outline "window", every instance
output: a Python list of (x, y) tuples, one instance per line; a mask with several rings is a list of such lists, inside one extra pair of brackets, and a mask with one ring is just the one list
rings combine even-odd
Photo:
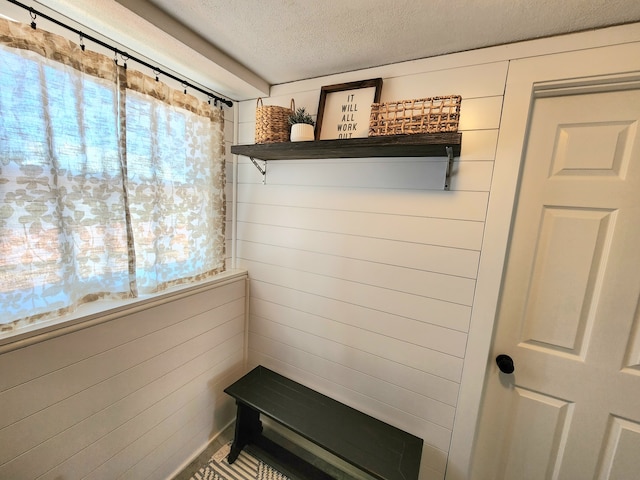
[(86, 51), (59, 36), (0, 19), (0, 146), (0, 301), (2, 308), (0, 330), (5, 331), (58, 316), (80, 304), (102, 298), (130, 298), (219, 273), (224, 269), (224, 166), (223, 111), (137, 72), (120, 67), (103, 55)]

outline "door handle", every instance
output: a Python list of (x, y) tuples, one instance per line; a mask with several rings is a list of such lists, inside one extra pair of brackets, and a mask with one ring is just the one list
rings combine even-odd
[(511, 374), (514, 372), (515, 368), (513, 360), (509, 355), (501, 354), (496, 357), (496, 362), (500, 371), (506, 374)]

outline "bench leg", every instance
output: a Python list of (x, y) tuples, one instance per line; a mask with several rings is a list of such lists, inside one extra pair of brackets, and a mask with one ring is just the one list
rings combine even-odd
[(243, 448), (254, 439), (262, 433), (262, 424), (259, 418), (259, 412), (237, 401), (237, 412), (235, 428), (235, 436), (229, 453), (227, 457), (228, 463), (231, 464), (235, 461)]

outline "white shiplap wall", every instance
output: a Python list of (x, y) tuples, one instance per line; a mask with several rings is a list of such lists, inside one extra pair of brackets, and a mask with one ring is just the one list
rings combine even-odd
[(221, 391), (242, 374), (244, 346), (245, 304), (245, 276), (239, 275), (217, 286), (182, 295), (129, 314), (113, 315), (109, 321), (0, 354), (0, 479), (62, 479), (168, 478), (232, 421), (235, 411), (234, 402)]
[[(251, 365), (260, 363), (424, 439), (425, 445), (421, 470), (422, 479), (444, 479), (459, 390), (481, 248), (508, 61), (453, 68), (425, 70), (404, 75), (400, 66), (396, 75), (384, 78), (381, 101), (451, 94), (463, 95), (460, 130), (463, 134), (462, 154), (455, 162), (451, 191), (442, 191), (444, 159), (361, 159), (277, 161), (268, 162), (266, 186), (256, 168), (244, 156), (238, 159), (237, 266), (248, 269), (251, 282), (249, 356)], [(288, 105), (290, 98), (315, 113), (321, 85), (345, 82), (340, 76), (318, 83), (302, 82), (274, 88), (265, 104)], [(239, 116), (239, 143), (254, 143), (255, 102), (243, 102)]]
[[(102, 322), (99, 315), (92, 316), (91, 324), (62, 335), (50, 332), (45, 339), (20, 339), (25, 345), (6, 343), (0, 347), (0, 479), (15, 480), (52, 479), (168, 479), (189, 461), (232, 421), (235, 415), (235, 403), (222, 390), (242, 375), (245, 357), (246, 275), (242, 272), (227, 274), (225, 280), (149, 303), (145, 307), (109, 314), (109, 320)], [(227, 167), (227, 211), (232, 212), (233, 162), (229, 161)], [(228, 146), (233, 138), (233, 112), (232, 108), (226, 112), (225, 134)], [(231, 262), (232, 218), (227, 218), (227, 267)]]

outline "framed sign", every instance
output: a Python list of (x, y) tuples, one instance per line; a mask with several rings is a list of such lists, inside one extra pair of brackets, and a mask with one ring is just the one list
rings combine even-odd
[(368, 136), (371, 108), (371, 104), (379, 102), (382, 85), (382, 78), (373, 79), (327, 86), (322, 87), (321, 91), (316, 125), (315, 140), (340, 139), (359, 138)]

